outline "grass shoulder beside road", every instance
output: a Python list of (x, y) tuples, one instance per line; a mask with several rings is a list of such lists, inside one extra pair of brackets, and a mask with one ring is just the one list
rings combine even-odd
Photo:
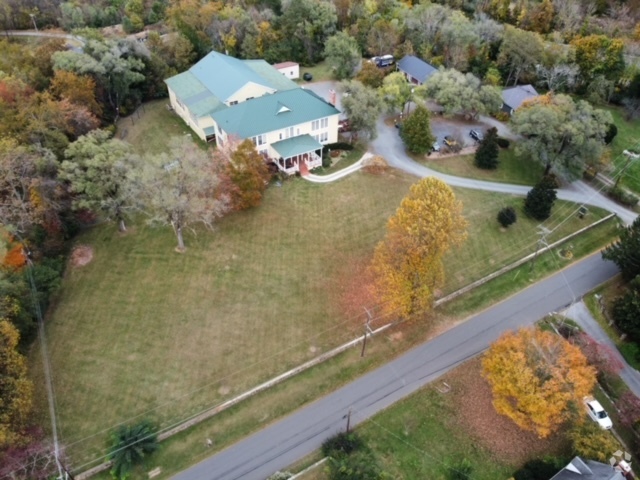
[(434, 155), (413, 158), (417, 161), (439, 172), (452, 175), (480, 180), (526, 185), (535, 185), (543, 175), (543, 167), (532, 161), (516, 155), (513, 144), (509, 149), (501, 149), (499, 155), (499, 167), (494, 170), (486, 170), (478, 168), (474, 165), (474, 155), (463, 155), (441, 158)]

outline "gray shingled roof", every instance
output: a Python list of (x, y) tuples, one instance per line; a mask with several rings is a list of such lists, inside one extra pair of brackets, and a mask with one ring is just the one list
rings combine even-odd
[(532, 85), (520, 85), (515, 87), (505, 88), (502, 92), (503, 103), (514, 110), (521, 106), (524, 101), (539, 95)]
[(550, 479), (553, 480), (625, 480), (621, 472), (609, 465), (590, 460), (584, 461), (579, 457), (575, 457), (567, 466)]
[(407, 55), (398, 62), (398, 69), (403, 72), (408, 74), (419, 81), (420, 83), (424, 83), (433, 73), (437, 72), (437, 69), (428, 63), (412, 55)]

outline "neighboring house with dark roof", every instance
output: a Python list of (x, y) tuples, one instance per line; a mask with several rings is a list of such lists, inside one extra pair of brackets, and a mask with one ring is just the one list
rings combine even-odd
[(514, 87), (506, 88), (502, 91), (503, 105), (502, 110), (512, 115), (516, 109), (520, 107), (524, 101), (540, 96), (532, 85), (520, 85)]
[(284, 63), (279, 63), (272, 65), (287, 78), (292, 79), (299, 79), (299, 64), (295, 62), (282, 62)]
[(263, 60), (241, 60), (216, 52), (211, 52), (187, 71), (165, 80), (168, 87), (170, 102), (173, 109), (203, 141), (215, 141), (222, 146), (232, 135), (243, 139), (251, 138), (261, 154), (272, 161), (283, 171), (289, 174), (299, 171), (299, 166), (303, 161), (308, 168), (312, 169), (322, 164), (321, 151), (323, 144), (336, 142), (338, 138), (338, 120), (340, 112), (332, 105), (312, 92), (301, 88)]
[(589, 460), (584, 461), (579, 457), (575, 457), (570, 463), (549, 480), (625, 480), (625, 477), (620, 469), (611, 465)]
[(397, 69), (402, 72), (410, 83), (417, 85), (421, 85), (433, 74), (438, 71), (435, 67), (417, 57), (410, 55), (405, 55), (397, 64)]

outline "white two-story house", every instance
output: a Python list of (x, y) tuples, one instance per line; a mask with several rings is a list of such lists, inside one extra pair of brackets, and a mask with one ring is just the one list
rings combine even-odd
[(239, 60), (217, 52), (212, 52), (187, 71), (165, 80), (168, 87), (171, 106), (199, 137), (206, 141), (215, 141), (222, 146), (231, 135), (240, 139), (251, 138), (259, 152), (272, 161), (283, 171), (290, 174), (300, 171), (300, 166), (303, 162), (309, 170), (321, 165), (321, 151), (323, 144), (336, 142), (338, 138), (338, 119), (340, 112), (332, 105), (312, 92), (301, 88), (263, 60)]

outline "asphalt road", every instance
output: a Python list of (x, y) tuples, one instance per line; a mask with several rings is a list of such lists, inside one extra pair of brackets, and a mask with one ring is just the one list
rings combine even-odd
[(601, 260), (600, 254), (595, 254), (536, 284), (475, 316), (458, 326), (360, 378), (194, 466), (174, 477), (178, 480), (263, 480), (276, 471), (284, 468), (320, 447), (323, 440), (346, 428), (346, 414), (352, 409), (351, 424), (355, 425), (415, 391), (457, 365), (485, 350), (503, 331), (531, 324), (550, 312), (562, 309), (590, 290), (618, 273), (617, 266)]

